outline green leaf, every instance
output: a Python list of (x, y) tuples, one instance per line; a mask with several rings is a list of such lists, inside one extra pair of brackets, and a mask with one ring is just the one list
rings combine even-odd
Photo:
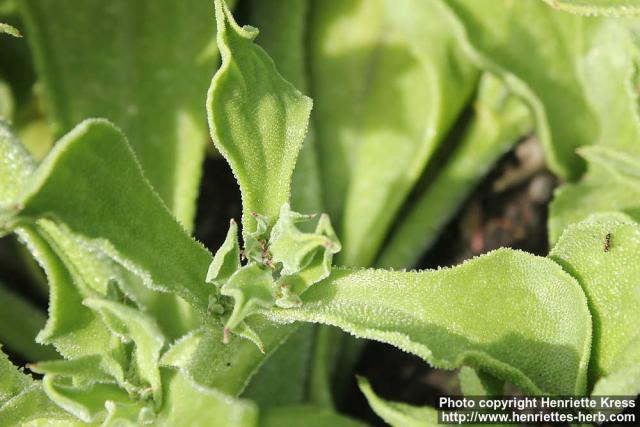
[(459, 374), (460, 388), (465, 396), (504, 396), (504, 381), (498, 380), (491, 375), (485, 372), (474, 369), (464, 365), (460, 370)]
[[(117, 265), (103, 254), (99, 253), (74, 236), (47, 220), (41, 219), (34, 224), (16, 229), (18, 236), (29, 248), (48, 275), (51, 286), (50, 323), (40, 337), (43, 341), (56, 335), (56, 347), (66, 355), (96, 351), (103, 351), (105, 347), (96, 347), (96, 343), (104, 343), (104, 338), (108, 339), (105, 328), (87, 308), (81, 305), (82, 298), (98, 293), (105, 294), (107, 282), (115, 279), (124, 284), (129, 295), (135, 294), (135, 300), (153, 313), (173, 314), (171, 319), (161, 315), (160, 320), (169, 320), (170, 326), (163, 322), (164, 329), (173, 337), (176, 329), (181, 329), (185, 311), (180, 309), (178, 301), (171, 295), (151, 295), (151, 291), (145, 292), (140, 281)], [(16, 205), (16, 200), (28, 182), (35, 168), (35, 162), (4, 124), (0, 123), (0, 181), (5, 182), (0, 191), (0, 204)], [(64, 345), (62, 336), (73, 332), (74, 336), (68, 344)], [(76, 339), (80, 339), (87, 347), (83, 349), (77, 345)], [(79, 334), (80, 329), (84, 331), (89, 339), (83, 340)]]
[(580, 148), (579, 153), (595, 166), (600, 167), (608, 172), (611, 177), (631, 187), (640, 188), (640, 158), (632, 156), (625, 152), (604, 146), (592, 146)]
[[(622, 221), (620, 215), (609, 215), (603, 214), (593, 216), (582, 222), (568, 227), (550, 253), (550, 257), (561, 265), (578, 280), (586, 294), (593, 317), (593, 341), (589, 372), (590, 386), (601, 378), (615, 373), (616, 368), (621, 365), (617, 361), (624, 352), (638, 353), (637, 349), (629, 348), (632, 342), (637, 346), (639, 342), (637, 338), (637, 325), (640, 320), (640, 312), (637, 308), (640, 301), (640, 226), (629, 219)], [(640, 392), (640, 388), (631, 393), (636, 394)]]
[(525, 99), (534, 113), (537, 133), (545, 149), (547, 163), (554, 172), (564, 178), (575, 179), (584, 171), (584, 163), (574, 154), (577, 147), (594, 143), (599, 131), (599, 123), (588, 97), (588, 89), (582, 86), (582, 70), (584, 31), (582, 19), (568, 14), (559, 13), (538, 0), (448, 0), (447, 3), (458, 16), (466, 29), (468, 42), (480, 65), (500, 75), (510, 86), (515, 93)]
[(153, 410), (139, 403), (116, 403), (112, 401), (104, 402), (107, 410), (107, 416), (101, 426), (108, 427), (114, 426), (121, 427), (136, 427), (142, 425), (152, 425), (155, 420), (155, 414)]
[(209, 283), (218, 283), (220, 286), (234, 274), (241, 267), (240, 258), (240, 249), (238, 241), (238, 228), (236, 223), (232, 218), (227, 235), (223, 243), (215, 254), (213, 260), (210, 265), (207, 273), (206, 280)]
[(161, 402), (161, 388), (160, 375), (158, 367), (160, 352), (164, 345), (164, 338), (154, 320), (137, 310), (115, 302), (95, 298), (85, 300), (84, 304), (98, 312), (105, 323), (113, 333), (120, 337), (123, 342), (128, 342), (132, 341), (135, 345), (135, 358), (136, 370), (141, 380), (147, 383), (150, 387), (154, 397), (155, 404), (159, 406)]
[(50, 347), (45, 347), (34, 342), (39, 331), (44, 327), (46, 320), (45, 314), (39, 309), (34, 306), (19, 295), (8, 289), (0, 283), (0, 306), (3, 308), (0, 311), (0, 341), (16, 353), (31, 361), (58, 358), (57, 353)]
[[(230, 316), (225, 325), (225, 330), (233, 331), (249, 316), (258, 312), (259, 308), (270, 308), (274, 303), (274, 281), (270, 270), (257, 264), (250, 264), (237, 270), (221, 288), (221, 294), (227, 296), (232, 297), (234, 301), (233, 311)], [(228, 339), (225, 335), (225, 343)]]
[[(250, 23), (261, 30), (257, 42), (273, 59), (283, 77), (304, 93), (308, 90), (307, 71), (307, 24), (311, 3), (307, 0), (252, 0), (249, 7)], [(287, 403), (299, 403), (307, 372), (305, 364), (309, 363), (308, 349), (313, 343), (304, 343), (301, 338), (292, 338), (293, 344), (287, 344), (279, 347), (275, 354), (269, 357), (249, 386), (264, 391), (261, 405), (268, 400), (281, 404)], [(309, 123), (307, 134), (296, 163), (291, 184), (291, 206), (298, 212), (321, 212), (323, 188), (321, 188), (316, 141), (313, 124)], [(310, 325), (306, 332), (299, 331), (294, 337), (303, 336), (310, 340), (314, 339), (314, 334), (308, 333), (308, 329), (315, 327)], [(269, 384), (276, 384), (277, 392), (269, 393)], [(293, 353), (287, 350), (292, 346), (305, 350)], [(284, 378), (292, 379), (285, 384)], [(282, 359), (286, 359), (287, 363), (282, 363)]]
[[(49, 280), (51, 296), (49, 321), (36, 339), (43, 343), (53, 343), (60, 352), (66, 357), (104, 351), (108, 347), (109, 335), (100, 321), (85, 307), (81, 305), (82, 295), (99, 290), (101, 280), (107, 281), (111, 277), (112, 271), (105, 272), (103, 267), (94, 254), (82, 248), (73, 248), (76, 243), (72, 237), (62, 232), (51, 222), (43, 219), (32, 225), (18, 228), (16, 232), (21, 241), (29, 248), (45, 271)], [(33, 160), (14, 137), (0, 139), (2, 150), (0, 162), (6, 162), (0, 170), (5, 174), (8, 192), (3, 193), (3, 201), (14, 202), (16, 197), (25, 186), (35, 166)]]
[[(260, 46), (264, 48), (274, 61), (282, 76), (303, 92), (307, 90), (306, 49), (306, 27), (310, 4), (309, 0), (251, 0), (250, 7), (251, 23), (260, 29), (260, 36), (257, 41)], [(292, 179), (291, 188), (291, 204), (294, 209), (303, 212), (322, 212), (322, 190), (320, 180), (316, 141), (311, 123), (297, 160)]]
[[(29, 188), (19, 201), (23, 208), (16, 220), (23, 223), (47, 216), (88, 242), (91, 247), (97, 248), (143, 278), (147, 287), (166, 292), (171, 291), (183, 298), (202, 313), (206, 313), (209, 291), (204, 283), (211, 256), (203, 246), (191, 239), (172, 216), (144, 178), (137, 162), (123, 135), (112, 125), (102, 120), (89, 120), (82, 123), (58, 143), (30, 180)], [(68, 194), (63, 198), (59, 197), (60, 193)]]
[(7, 205), (13, 203), (26, 184), (35, 167), (35, 163), (24, 147), (20, 144), (15, 136), (11, 131), (8, 124), (4, 120), (0, 119), (0, 220), (2, 217), (2, 205)]
[(299, 296), (310, 286), (325, 278), (330, 274), (333, 256), (341, 250), (341, 245), (332, 227), (328, 216), (324, 214), (320, 216), (315, 229), (312, 233), (306, 233), (300, 230), (296, 224), (311, 219), (307, 216), (303, 216), (291, 211), (288, 204), (284, 204), (280, 211), (280, 215), (271, 232), (268, 247), (274, 263), (282, 265), (281, 276), (279, 280), (281, 290), (285, 295), (276, 300), (276, 304), (283, 307), (294, 305)]
[(43, 388), (47, 396), (58, 406), (79, 419), (87, 423), (91, 423), (100, 419), (106, 414), (105, 402), (110, 401), (124, 403), (129, 401), (129, 394), (115, 384), (103, 383), (94, 383), (81, 388), (73, 385), (70, 379), (54, 376), (46, 376), (43, 380)]
[(640, 394), (640, 336), (636, 336), (635, 338), (631, 339), (626, 347), (619, 352), (618, 356), (613, 359), (611, 365), (611, 369), (612, 373), (598, 380), (593, 388), (592, 395), (597, 396), (619, 395), (624, 396), (634, 396)]
[(481, 79), (476, 100), (472, 103), (474, 114), (453, 151), (433, 178), (426, 183), (420, 194), (412, 205), (407, 206), (376, 264), (382, 267), (402, 268), (415, 265), (426, 249), (433, 243), (452, 216), (481, 178), (486, 175), (492, 166), (518, 139), (529, 131), (532, 125), (529, 111), (521, 100), (514, 96), (503, 83), (489, 73), (485, 73)]
[(584, 15), (596, 15), (619, 16), (635, 16), (640, 15), (640, 5), (633, 0), (543, 0), (548, 4), (557, 9), (573, 13)]
[(567, 226), (584, 220), (592, 213), (618, 211), (640, 221), (640, 205), (634, 196), (638, 191), (634, 175), (638, 176), (637, 165), (640, 155), (640, 121), (638, 115), (636, 85), (633, 79), (637, 71), (637, 49), (633, 44), (627, 28), (615, 20), (589, 20), (584, 33), (586, 39), (584, 44), (591, 47), (584, 50), (583, 71), (592, 105), (598, 114), (601, 131), (594, 146), (582, 147), (577, 152), (588, 160), (589, 170), (577, 184), (564, 184), (557, 192), (551, 204), (548, 224), (550, 245), (553, 246)]
[(124, 299), (128, 298), (135, 302), (139, 307), (154, 316), (168, 337), (175, 338), (181, 336), (187, 331), (199, 324), (193, 311), (176, 295), (154, 291), (146, 287), (142, 278), (127, 270), (106, 254), (68, 231), (64, 226), (60, 227), (45, 219), (37, 220), (35, 229), (50, 242), (52, 247), (68, 269), (73, 279), (74, 284), (83, 297), (91, 297), (96, 295), (105, 296), (115, 289), (121, 289), (125, 295), (118, 298)]
[[(591, 155), (588, 150), (586, 155), (590, 162), (589, 170), (579, 183), (565, 185), (556, 191), (554, 199), (550, 205), (548, 226), (549, 230), (549, 243), (554, 245), (568, 226), (584, 220), (592, 214), (617, 211), (626, 215), (640, 222), (640, 190), (638, 186), (633, 184), (637, 171), (633, 169), (638, 157), (630, 155), (624, 152), (609, 150), (603, 147), (594, 147)], [(599, 152), (610, 153), (614, 158), (621, 159), (625, 168), (617, 169), (619, 161), (612, 162), (606, 159), (611, 155), (604, 157), (595, 155)]]
[(158, 415), (154, 425), (161, 426), (171, 426), (182, 425), (196, 427), (208, 427), (212, 426), (229, 427), (252, 427), (257, 425), (257, 409), (251, 402), (232, 398), (213, 389), (209, 389), (194, 385), (191, 381), (180, 372), (170, 368), (162, 368), (161, 372), (164, 392), (163, 401), (163, 408)]
[(274, 221), (282, 205), (289, 201), (291, 178), (299, 151), (304, 139), (312, 102), (278, 74), (272, 60), (253, 40), (257, 35), (257, 30), (250, 27), (238, 27), (229, 10), (222, 0), (216, 0), (216, 17), (219, 30), (217, 39), (222, 58), (222, 66), (212, 80), (207, 103), (211, 134), (216, 146), (228, 161), (240, 185), (243, 202), (243, 232), (245, 236), (256, 229), (256, 224), (250, 214), (256, 211)]
[(110, 347), (110, 334), (96, 314), (82, 304), (83, 292), (88, 292), (75, 279), (65, 264), (57, 255), (53, 247), (53, 240), (47, 232), (47, 220), (40, 220), (44, 222), (43, 227), (33, 226), (23, 226), (17, 232), (20, 239), (34, 256), (36, 260), (46, 273), (50, 293), (49, 302), (49, 316), (45, 325), (36, 338), (37, 342), (44, 344), (53, 344), (58, 352), (65, 357), (75, 357), (107, 351)]
[(125, 374), (123, 366), (124, 364), (119, 355), (119, 351), (113, 351), (109, 353), (97, 354), (70, 359), (40, 362), (36, 364), (30, 364), (29, 368), (34, 372), (51, 376), (68, 377), (73, 379), (75, 385), (85, 387), (97, 382), (100, 383), (117, 383), (121, 386), (125, 384)]
[(367, 379), (363, 377), (358, 377), (358, 386), (366, 398), (373, 411), (392, 427), (420, 427), (435, 426), (439, 425), (438, 420), (438, 415), (436, 409), (429, 407), (416, 407), (404, 403), (385, 400), (376, 395)]
[[(372, 270), (357, 271), (336, 269), (328, 279), (310, 288), (302, 297), (303, 304), (300, 308), (274, 309), (265, 315), (277, 321), (309, 321), (335, 325), (357, 336), (387, 342), (423, 358), (436, 368), (453, 369), (465, 364), (482, 369), (531, 393), (584, 394), (591, 337), (591, 320), (584, 295), (578, 283), (551, 260), (512, 250), (502, 249), (467, 262), (454, 268), (412, 273)], [(490, 307), (491, 316), (478, 307)]]
[[(144, 308), (159, 316), (164, 330), (172, 337), (179, 336), (190, 327), (189, 309), (185, 310), (184, 304), (173, 296), (145, 290), (140, 279), (129, 273), (95, 248), (48, 220), (40, 219), (33, 224), (20, 227), (16, 231), (21, 240), (26, 244), (45, 270), (50, 280), (52, 297), (50, 307), (51, 318), (45, 329), (38, 338), (44, 342), (51, 342), (66, 356), (89, 354), (103, 351), (109, 347), (109, 335), (99, 319), (81, 304), (82, 299), (97, 293), (104, 295), (111, 280), (117, 280), (131, 297)], [(15, 138), (11, 137), (7, 129), (3, 127), (5, 137), (0, 140), (2, 151), (0, 162), (6, 162), (0, 170), (9, 185), (1, 189), (7, 191), (1, 195), (3, 202), (15, 205), (16, 198), (25, 186), (35, 166), (33, 160)]]
[(221, 345), (223, 338), (223, 328), (216, 328), (201, 330), (176, 343), (177, 347), (162, 359), (163, 363), (180, 369), (198, 385), (219, 390), (229, 395), (238, 396), (245, 388), (252, 377), (267, 359), (288, 337), (297, 328), (293, 325), (285, 325), (277, 327), (271, 322), (258, 316), (246, 320), (248, 324), (261, 339), (266, 354), (262, 355), (255, 344), (247, 340), (238, 339), (232, 340), (226, 345)]
[(14, 27), (5, 23), (0, 23), (0, 34), (4, 33), (7, 34), (11, 35), (15, 37), (22, 37), (22, 34)]
[[(71, 361), (67, 363), (54, 362), (38, 365), (49, 373), (45, 378), (45, 386), (48, 393), (58, 404), (85, 421), (96, 420), (106, 417), (104, 426), (127, 425), (133, 426), (149, 424), (161, 426), (187, 425), (200, 426), (210, 425), (231, 426), (254, 426), (257, 421), (257, 410), (250, 402), (235, 399), (215, 390), (196, 385), (180, 371), (168, 368), (161, 368), (162, 395), (155, 402), (157, 410), (150, 406), (148, 401), (135, 399), (123, 390), (108, 382), (100, 382), (105, 379), (97, 376), (93, 382), (85, 381), (79, 385), (75, 374), (73, 386), (69, 381), (55, 376), (59, 374), (65, 376), (70, 373), (86, 371), (87, 375), (92, 368), (97, 369), (95, 374), (106, 373), (105, 365), (95, 366), (96, 357), (91, 356), (81, 361)], [(210, 423), (215, 419), (215, 424)]]
[[(255, 313), (258, 306), (267, 307), (273, 303), (273, 296), (274, 286), (272, 274), (263, 267), (262, 257), (266, 250), (257, 248), (265, 244), (255, 235), (266, 232), (266, 225), (259, 219), (259, 231), (249, 234), (250, 240), (258, 251), (260, 262), (251, 262), (242, 268), (240, 261), (240, 250), (238, 240), (236, 223), (232, 219), (225, 242), (216, 253), (207, 273), (207, 282), (214, 284), (220, 295), (210, 295), (208, 310), (211, 314), (222, 315), (225, 320), (223, 341), (228, 344), (230, 331), (253, 342), (264, 352), (263, 345), (256, 333), (244, 322), (245, 318)], [(244, 255), (253, 260), (255, 255), (245, 248)]]
[(308, 393), (310, 402), (319, 407), (334, 409), (333, 382), (335, 378), (337, 369), (343, 369), (349, 372), (349, 377), (351, 377), (354, 367), (354, 363), (348, 366), (343, 366), (340, 362), (340, 357), (344, 354), (344, 349), (348, 346), (350, 337), (339, 329), (328, 325), (317, 325), (317, 332), (312, 355), (312, 363), (310, 367)]
[(0, 345), (0, 406), (4, 405), (9, 400), (23, 391), (32, 385), (33, 381), (31, 377), (23, 372), (11, 363), (7, 356), (2, 350)]
[(401, 205), (471, 95), (477, 80), (477, 71), (458, 44), (463, 30), (453, 16), (437, 1), (395, 1), (373, 0), (369, 1), (333, 1), (318, 3), (311, 10), (310, 35), (310, 88), (316, 103), (314, 112), (326, 209), (334, 222), (343, 242), (344, 250), (338, 261), (342, 264), (364, 266), (371, 264)]
[(33, 384), (17, 395), (5, 403), (0, 408), (0, 425), (5, 426), (20, 426), (27, 425), (46, 426), (57, 426), (72, 427), (83, 426), (84, 424), (52, 402), (44, 392), (40, 384)]
[(147, 177), (167, 206), (189, 230), (192, 226), (207, 133), (204, 104), (206, 90), (211, 73), (218, 61), (218, 53), (214, 42), (216, 26), (212, 23), (210, 2), (198, 0), (174, 1), (143, 0), (139, 1), (116, 0), (106, 3), (100, 0), (73, 0), (60, 4), (45, 0), (18, 1), (39, 75), (42, 81), (57, 138), (69, 131), (79, 122), (90, 117), (104, 117), (114, 122), (127, 135)]
[[(258, 227), (258, 222), (252, 223), (249, 216), (253, 211), (266, 215), (269, 222), (275, 220), (282, 204), (289, 201), (289, 186), (296, 159), (305, 134), (312, 101), (301, 94), (278, 74), (270, 58), (258, 47), (251, 43), (255, 34), (252, 30), (238, 28), (222, 2), (218, 2), (216, 10), (220, 29), (217, 40), (223, 55), (223, 66), (212, 82), (208, 102), (210, 126), (214, 142), (230, 163), (241, 187), (244, 207), (243, 228), (246, 252), (252, 253), (251, 247), (256, 239), (252, 236)], [(240, 392), (263, 361), (254, 349), (234, 340), (223, 350), (221, 358), (214, 345), (206, 346), (221, 363), (214, 369), (205, 369), (209, 374), (197, 375), (203, 383), (214, 383), (234, 393)], [(294, 182), (293, 202), (308, 210), (319, 193), (314, 191), (313, 198), (302, 196), (316, 187), (314, 174), (304, 174), (315, 161), (311, 136), (306, 139)], [(296, 327), (271, 329), (265, 324), (252, 328), (260, 337), (267, 352), (273, 351)], [(303, 87), (303, 76), (299, 72), (301, 64), (298, 51), (291, 53), (294, 48), (287, 45), (285, 52), (275, 58), (283, 61), (283, 74)], [(269, 13), (291, 22), (302, 17), (302, 1), (293, 6), (290, 2), (260, 3)], [(283, 46), (274, 40), (281, 35), (268, 30), (264, 41), (270, 51)], [(218, 381), (227, 377), (227, 372), (239, 372), (240, 376), (230, 381)], [(291, 24), (273, 28), (297, 31)], [(261, 17), (273, 25), (274, 21), (261, 14)], [(234, 363), (226, 362), (233, 353)], [(237, 354), (231, 352), (231, 346), (236, 347)], [(298, 39), (302, 44), (302, 35)]]
[(360, 421), (338, 414), (330, 410), (306, 405), (292, 405), (279, 407), (269, 409), (261, 412), (259, 427), (266, 427), (294, 426), (299, 427), (323, 427), (327, 426), (342, 427), (363, 427), (367, 425)]
[[(636, 156), (640, 155), (640, 118), (638, 114), (637, 73), (638, 57), (637, 34), (634, 38), (629, 25), (621, 25), (621, 19), (574, 18), (579, 22), (580, 31), (575, 36), (581, 38), (580, 62), (583, 84), (583, 90), (588, 97), (596, 117), (599, 129), (598, 134), (593, 136), (593, 143), (601, 146), (624, 151)], [(625, 19), (625, 23), (634, 22)]]
[(307, 399), (307, 384), (309, 376), (309, 369), (316, 331), (315, 325), (309, 324), (304, 324), (299, 327), (274, 351), (251, 379), (251, 381), (243, 392), (242, 397), (250, 399), (257, 403), (261, 409), (289, 405), (306, 403)]

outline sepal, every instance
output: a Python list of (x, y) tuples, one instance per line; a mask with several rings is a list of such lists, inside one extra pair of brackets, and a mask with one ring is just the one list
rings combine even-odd
[[(246, 234), (244, 252), (239, 251), (237, 225), (232, 221), (226, 240), (216, 254), (207, 274), (207, 281), (215, 284), (219, 292), (209, 296), (208, 314), (223, 320), (224, 326), (223, 341), (228, 342), (231, 333), (244, 337), (255, 343), (263, 351), (261, 340), (253, 330), (244, 322), (251, 315), (269, 310), (275, 306), (282, 308), (298, 308), (302, 305), (301, 294), (309, 287), (330, 275), (333, 255), (340, 251), (341, 245), (326, 214), (321, 215), (313, 232), (305, 232), (297, 225), (314, 219), (315, 215), (300, 214), (291, 210), (289, 204), (285, 203), (281, 207), (279, 215), (272, 228), (270, 218), (253, 212), (255, 231)], [(245, 258), (246, 265), (241, 266), (241, 258)]]
[(279, 218), (272, 230), (269, 247), (273, 258), (273, 262), (282, 265), (280, 287), (284, 299), (279, 299), (281, 307), (286, 307), (289, 303), (298, 299), (299, 295), (312, 285), (327, 277), (331, 270), (333, 255), (341, 251), (341, 245), (331, 225), (329, 218), (326, 214), (322, 214), (313, 233), (302, 232), (296, 224), (302, 221), (308, 221), (315, 216), (303, 215), (291, 211), (289, 205), (285, 204), (281, 209)]
[(234, 273), (228, 281), (221, 287), (221, 295), (232, 297), (234, 301), (233, 311), (225, 323), (225, 341), (228, 340), (228, 336), (229, 332), (235, 331), (244, 320), (249, 316), (256, 313), (261, 309), (267, 309), (272, 307), (274, 303), (274, 281), (271, 271), (258, 264), (252, 263), (243, 267)]
[(208, 283), (221, 284), (230, 278), (240, 267), (240, 249), (238, 241), (238, 227), (235, 221), (231, 220), (228, 232), (225, 240), (214, 256), (213, 260), (210, 265), (207, 273), (206, 280)]

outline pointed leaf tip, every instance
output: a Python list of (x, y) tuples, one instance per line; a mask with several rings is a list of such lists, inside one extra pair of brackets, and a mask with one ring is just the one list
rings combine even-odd
[(261, 47), (252, 42), (258, 31), (250, 27), (238, 27), (224, 1), (219, 0), (215, 2), (217, 23), (219, 28), (217, 42), (222, 55), (222, 64), (212, 80), (207, 102), (208, 118), (212, 139), (220, 152), (229, 163), (240, 186), (243, 206), (243, 236), (246, 242), (249, 234), (257, 229), (258, 212), (271, 221), (277, 217), (280, 207), (289, 200), (292, 177), (298, 155), (306, 135), (312, 102), (279, 74), (273, 61)]
[(8, 34), (12, 36), (20, 38), (23, 37), (20, 31), (14, 27), (10, 25), (4, 23), (0, 23), (0, 33), (3, 33)]

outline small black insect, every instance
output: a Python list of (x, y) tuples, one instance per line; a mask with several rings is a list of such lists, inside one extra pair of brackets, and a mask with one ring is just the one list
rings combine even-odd
[(603, 242), (604, 248), (604, 252), (608, 252), (610, 250), (611, 246), (611, 233), (607, 233), (604, 238)]

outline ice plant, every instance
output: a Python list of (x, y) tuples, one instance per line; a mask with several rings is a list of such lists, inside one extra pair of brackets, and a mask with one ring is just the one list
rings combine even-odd
[[(249, 17), (265, 28), (263, 48), (256, 28), (238, 25), (224, 0), (215, 0), (216, 44), (206, 1), (114, 1), (97, 6), (83, 0), (60, 4), (43, 0), (25, 0), (19, 6), (58, 139), (42, 160), (33, 156), (33, 136), (11, 120), (14, 99), (0, 90), (0, 236), (16, 235), (45, 273), (49, 295), (48, 318), (18, 295), (0, 286), (0, 337), (7, 349), (26, 358), (36, 380), (0, 353), (0, 425), (132, 425), (201, 426), (361, 425), (332, 408), (330, 372), (339, 358), (330, 353), (345, 343), (333, 330), (308, 324), (332, 325), (354, 336), (384, 342), (416, 355), (437, 369), (459, 369), (464, 394), (502, 394), (506, 382), (529, 394), (574, 395), (606, 394), (637, 395), (640, 391), (640, 197), (640, 128), (635, 81), (637, 70), (636, 6), (631, 1), (577, 0), (540, 1), (458, 0), (249, 1)], [(550, 206), (548, 257), (502, 247), (450, 268), (414, 271), (388, 269), (411, 267), (496, 159), (532, 128), (542, 143), (550, 169), (565, 181)], [(219, 248), (207, 248), (191, 236), (206, 130), (204, 104), (211, 139), (232, 170), (242, 193), (242, 221), (230, 221), (226, 238)], [(357, 382), (374, 411), (392, 426), (436, 424), (435, 410), (383, 400), (361, 376)], [(115, 22), (124, 26), (121, 39), (99, 29)], [(219, 52), (221, 61), (205, 97), (207, 77), (214, 70)], [(0, 32), (19, 35), (15, 28), (1, 23)], [(445, 148), (450, 148), (443, 166), (434, 166)], [(608, 16), (586, 18), (565, 11)], [(463, 131), (449, 133), (464, 119)]]

